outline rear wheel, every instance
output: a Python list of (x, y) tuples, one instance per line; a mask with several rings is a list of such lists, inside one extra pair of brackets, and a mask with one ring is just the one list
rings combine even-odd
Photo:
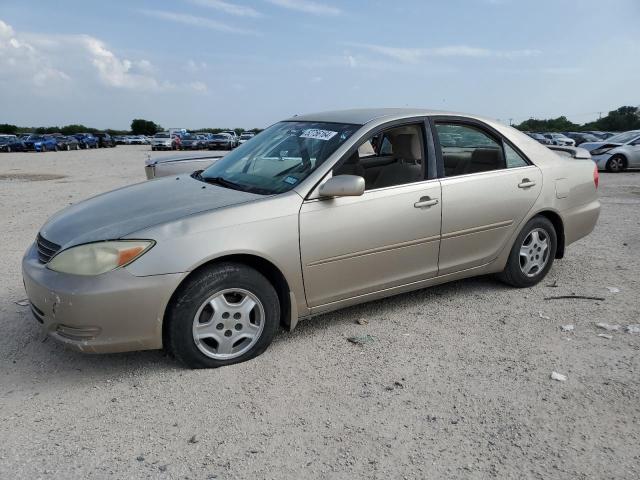
[(621, 155), (613, 155), (608, 161), (606, 165), (606, 170), (613, 173), (618, 173), (624, 171), (626, 168), (626, 158)]
[(277, 293), (269, 281), (257, 271), (247, 266), (233, 263), (223, 263), (195, 273), (180, 289), (168, 309), (165, 330), (165, 348), (179, 360), (191, 368), (215, 368), (245, 361), (255, 357), (264, 352), (271, 342), (279, 325), (280, 307)]
[(11, 146), (7, 146), (7, 152), (10, 153), (12, 152), (12, 150)]
[(553, 225), (546, 217), (536, 216), (527, 223), (518, 236), (511, 250), (505, 270), (498, 275), (503, 282), (518, 288), (529, 287), (535, 285), (545, 277), (552, 265), (556, 254), (557, 246), (557, 234)]

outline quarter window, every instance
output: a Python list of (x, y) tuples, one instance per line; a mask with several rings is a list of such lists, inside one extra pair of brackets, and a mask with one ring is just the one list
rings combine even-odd
[(527, 166), (528, 164), (520, 154), (507, 144), (505, 142), (504, 148), (506, 160), (506, 164), (507, 168), (514, 168)]
[(436, 131), (438, 136), (444, 167), (445, 176), (449, 177), (494, 170), (504, 169), (506, 164), (501, 142), (499, 142), (480, 129), (466, 125), (446, 123), (436, 123)]
[(412, 183), (424, 180), (424, 170), (425, 160), (422, 126), (417, 124), (391, 128), (373, 135), (360, 144), (359, 148), (333, 170), (333, 176), (344, 174), (357, 175), (365, 178), (365, 189), (369, 190)]

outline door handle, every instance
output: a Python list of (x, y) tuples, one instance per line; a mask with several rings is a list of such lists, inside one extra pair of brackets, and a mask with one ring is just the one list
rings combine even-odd
[(536, 185), (536, 182), (534, 181), (529, 180), (528, 178), (524, 178), (518, 185), (518, 187), (523, 189), (532, 187)]
[(430, 207), (435, 205), (439, 203), (438, 199), (432, 199), (428, 196), (424, 196), (426, 197), (421, 197), (418, 202), (414, 203), (414, 207), (417, 208), (421, 208)]

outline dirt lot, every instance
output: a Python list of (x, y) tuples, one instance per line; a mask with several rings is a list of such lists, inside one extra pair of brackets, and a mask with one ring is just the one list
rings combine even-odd
[[(56, 153), (0, 154), (0, 222), (2, 245), (0, 268), (0, 478), (328, 478), (640, 478), (640, 335), (624, 333), (624, 326), (640, 321), (640, 173), (601, 174), (602, 215), (594, 234), (571, 246), (543, 283), (531, 290), (515, 290), (486, 277), (461, 281), (325, 315), (300, 324), (293, 334), (282, 332), (264, 355), (250, 362), (218, 370), (188, 371), (158, 351), (93, 357), (70, 351), (46, 338), (26, 307), (13, 303), (24, 298), (19, 259), (47, 217), (67, 205), (106, 190), (144, 180), (143, 164), (149, 147), (121, 147), (105, 150)], [(604, 301), (576, 300), (546, 301), (545, 297), (571, 293), (605, 297)], [(374, 342), (361, 346), (347, 342), (348, 335), (371, 334)], [(622, 325), (620, 332), (598, 330), (596, 321)], [(565, 383), (550, 380), (552, 370), (568, 375)], [(560, 325), (575, 324), (574, 332), (561, 333)]]

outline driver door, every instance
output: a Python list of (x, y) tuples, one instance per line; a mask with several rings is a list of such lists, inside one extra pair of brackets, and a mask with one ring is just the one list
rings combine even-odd
[(441, 220), (441, 189), (439, 180), (425, 180), (425, 148), (422, 124), (399, 126), (384, 132), (378, 139), (385, 138), (391, 142), (391, 149), (364, 156), (350, 154), (333, 168), (333, 175), (344, 173), (358, 174), (366, 180), (365, 193), (358, 197), (342, 197), (306, 200), (300, 210), (300, 248), (305, 289), (308, 305), (313, 308), (427, 279), (437, 275)]

